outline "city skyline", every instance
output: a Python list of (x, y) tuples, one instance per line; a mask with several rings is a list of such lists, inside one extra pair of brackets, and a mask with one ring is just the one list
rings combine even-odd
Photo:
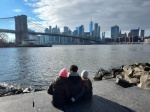
[(98, 0), (92, 1), (88, 0), (82, 1), (82, 2), (78, 0), (74, 1), (64, 0), (61, 1), (57, 0), (21, 0), (16, 2), (15, 0), (7, 0), (3, 1), (0, 1), (0, 4), (4, 4), (0, 7), (1, 9), (1, 13), (0, 18), (5, 17), (11, 17), (15, 15), (19, 15), (24, 14), (46, 27), (48, 27), (48, 25), (53, 26), (57, 25), (59, 26), (61, 31), (63, 31), (63, 27), (68, 26), (72, 31), (77, 27), (75, 26), (84, 25), (85, 27), (85, 32), (89, 31), (89, 22), (92, 16), (93, 21), (97, 23), (101, 26), (101, 32), (105, 32), (106, 37), (111, 37), (111, 26), (117, 25), (121, 28), (122, 32), (122, 33), (126, 32), (128, 33), (131, 29), (135, 29), (139, 27), (145, 30), (145, 35), (148, 36), (150, 35), (150, 16), (149, 18), (150, 1), (146, 0), (140, 1), (142, 0), (134, 0), (126, 1), (114, 0), (110, 1), (106, 0)]

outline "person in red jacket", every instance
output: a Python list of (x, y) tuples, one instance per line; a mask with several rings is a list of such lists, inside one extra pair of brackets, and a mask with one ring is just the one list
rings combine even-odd
[(48, 94), (53, 95), (52, 100), (53, 107), (54, 106), (60, 108), (58, 109), (63, 109), (63, 107), (67, 102), (67, 101), (70, 97), (69, 87), (68, 86), (67, 81), (67, 77), (68, 73), (66, 69), (65, 68), (61, 70), (58, 77), (56, 79), (49, 87), (48, 92)]

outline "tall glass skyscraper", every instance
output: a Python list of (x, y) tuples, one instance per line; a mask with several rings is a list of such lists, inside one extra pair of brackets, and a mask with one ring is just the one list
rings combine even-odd
[(84, 35), (84, 25), (80, 25), (82, 26), (79, 26), (79, 35), (82, 36)]
[(111, 38), (114, 39), (118, 38), (119, 32), (119, 28), (116, 24), (115, 26), (111, 27)]
[(94, 35), (92, 34), (93, 28), (93, 23), (94, 22), (90, 21), (89, 28), (90, 36)]

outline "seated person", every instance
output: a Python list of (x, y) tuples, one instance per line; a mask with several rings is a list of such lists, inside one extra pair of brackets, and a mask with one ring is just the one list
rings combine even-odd
[(61, 70), (58, 77), (56, 79), (49, 87), (48, 92), (48, 94), (53, 95), (52, 100), (52, 104), (56, 107), (58, 107), (63, 108), (63, 107), (67, 102), (67, 101), (70, 97), (69, 86), (68, 88), (67, 80), (67, 76), (68, 74), (66, 69), (65, 68)]
[(85, 70), (84, 69), (81, 73), (81, 77), (83, 82), (83, 84), (85, 88), (85, 92), (83, 98), (84, 99), (88, 99), (92, 98), (93, 93), (92, 90), (92, 85), (91, 81), (88, 77), (88, 72)]
[(77, 72), (78, 71), (78, 67), (76, 65), (72, 65), (70, 68), (70, 73), (68, 75), (68, 84), (70, 92), (70, 98), (72, 102), (79, 101), (81, 98), (82, 100), (82, 97), (84, 94), (85, 89), (84, 88), (83, 83), (81, 78)]

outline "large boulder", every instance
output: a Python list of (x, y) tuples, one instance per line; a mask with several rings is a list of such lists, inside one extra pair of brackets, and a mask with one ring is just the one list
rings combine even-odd
[(104, 78), (102, 77), (107, 77), (111, 75), (110, 72), (107, 71), (103, 69), (101, 69), (97, 72), (96, 73), (94, 77), (94, 80), (102, 80)]
[(120, 85), (120, 86), (125, 88), (133, 86), (133, 84), (132, 84), (127, 81), (123, 79), (121, 79), (117, 77), (116, 80), (116, 84)]
[(150, 89), (150, 72), (145, 71), (144, 73), (143, 71), (143, 74), (140, 78), (140, 84), (139, 82), (138, 87), (140, 87), (144, 89)]

